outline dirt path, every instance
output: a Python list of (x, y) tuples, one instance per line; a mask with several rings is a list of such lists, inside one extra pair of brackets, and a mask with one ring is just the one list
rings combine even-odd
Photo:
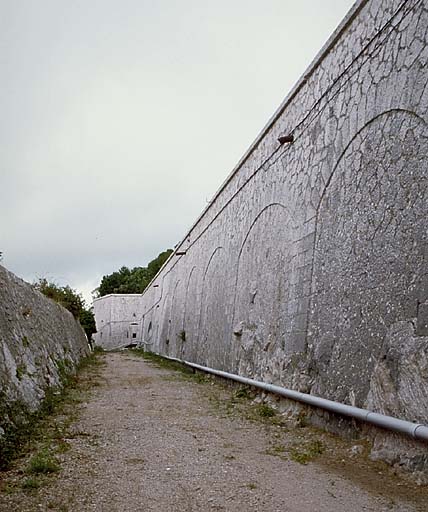
[[(267, 414), (264, 421), (251, 419), (256, 406), (249, 400), (230, 399), (236, 391), (212, 382), (199, 383), (173, 371), (163, 369), (134, 355), (113, 353), (105, 356), (106, 365), (102, 372), (102, 384), (94, 389), (90, 400), (85, 403), (66, 441), (72, 448), (61, 456), (61, 471), (50, 478), (46, 485), (34, 491), (22, 490), (0, 494), (0, 511), (35, 511), (39, 510), (116, 512), (157, 511), (288, 511), (419, 511), (428, 510), (428, 492), (424, 503), (424, 490), (413, 488), (379, 467), (355, 458), (350, 465), (343, 458), (343, 468), (329, 468), (328, 461), (335, 450), (340, 458), (351, 446), (336, 441), (331, 437), (305, 428), (289, 430)], [(306, 446), (323, 446), (324, 454), (305, 465), (304, 450), (299, 453), (299, 441)], [(359, 467), (366, 478), (358, 484), (350, 468)], [(8, 478), (18, 478), (19, 470), (15, 469)], [(317, 436), (316, 442), (310, 441), (308, 436)], [(295, 448), (289, 452), (290, 441)]]

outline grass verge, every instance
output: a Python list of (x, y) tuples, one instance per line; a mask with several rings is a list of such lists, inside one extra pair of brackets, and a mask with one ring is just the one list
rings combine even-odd
[[(78, 404), (83, 398), (82, 392), (91, 388), (97, 381), (96, 375), (91, 371), (87, 372), (83, 380), (81, 376), (83, 370), (94, 370), (104, 363), (96, 354), (92, 354), (80, 361), (75, 373), (71, 373), (72, 368), (64, 368), (60, 373), (61, 385), (47, 390), (45, 397), (38, 410), (33, 413), (28, 413), (23, 405), (15, 402), (7, 405), (7, 409), (3, 413), (12, 418), (19, 418), (19, 424), (11, 424), (7, 427), (0, 443), (0, 471), (8, 469), (15, 459), (26, 454), (37, 444), (42, 446), (39, 458), (34, 460), (34, 469), (38, 463), (43, 467), (43, 459), (46, 464), (46, 471), (38, 471), (47, 474), (49, 465), (46, 457), (46, 447), (54, 444), (54, 451), (61, 454), (68, 449), (67, 443), (64, 438), (64, 432), (70, 423), (75, 419), (72, 413), (68, 414), (62, 425), (52, 421), (52, 415), (62, 413), (67, 406)], [(55, 466), (51, 464), (51, 469)]]
[(156, 364), (157, 367), (165, 369), (179, 372), (184, 379), (189, 380), (195, 381), (202, 384), (210, 381), (209, 377), (206, 375), (193, 369), (186, 365), (176, 361), (172, 361), (156, 354), (155, 353), (146, 351), (138, 348), (134, 348), (130, 349), (130, 353), (143, 358), (146, 360)]

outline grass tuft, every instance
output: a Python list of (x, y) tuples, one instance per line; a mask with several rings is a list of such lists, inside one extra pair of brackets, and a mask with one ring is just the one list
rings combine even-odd
[(33, 490), (37, 489), (41, 487), (42, 483), (38, 478), (34, 477), (29, 477), (25, 479), (24, 479), (21, 484), (21, 488), (25, 490)]
[(284, 453), (286, 451), (286, 447), (282, 444), (278, 444), (273, 446), (270, 451), (273, 453), (278, 454)]
[(294, 461), (304, 465), (319, 455), (323, 453), (325, 449), (323, 443), (319, 440), (314, 440), (300, 447), (296, 446), (292, 447), (290, 451), (290, 458)]
[(240, 399), (251, 400), (253, 397), (251, 392), (248, 388), (244, 387), (240, 387), (242, 388), (239, 388), (235, 391), (234, 396), (235, 398)]
[(275, 417), (277, 413), (275, 409), (274, 409), (269, 405), (265, 403), (262, 403), (255, 406), (255, 410), (256, 414), (262, 418), (271, 418)]
[(36, 454), (31, 458), (25, 472), (32, 474), (46, 474), (55, 473), (59, 471), (60, 467), (57, 460), (46, 450), (42, 450)]

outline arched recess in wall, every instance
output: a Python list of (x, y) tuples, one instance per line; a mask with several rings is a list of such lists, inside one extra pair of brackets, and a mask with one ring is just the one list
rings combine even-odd
[(169, 330), (168, 334), (169, 344), (169, 355), (176, 357), (180, 356), (181, 348), (180, 333), (182, 329), (183, 303), (181, 295), (181, 281), (177, 280), (173, 289), (169, 322)]
[(171, 270), (168, 270), (162, 277), (160, 289), (157, 293), (158, 297), (152, 305), (143, 316), (142, 322), (144, 326), (143, 335), (143, 339), (146, 344), (146, 348), (149, 350), (158, 350), (157, 343), (158, 345), (158, 338), (160, 330), (160, 324), (165, 301), (161, 302), (164, 298), (164, 292), (167, 288)]
[[(157, 288), (153, 289), (157, 291), (155, 292), (158, 296), (153, 302), (150, 308), (148, 309), (146, 314), (157, 307), (161, 302), (163, 298), (164, 294), (164, 292), (168, 287), (168, 280), (170, 276), (171, 270), (172, 269), (170, 269), (162, 275), (161, 286), (157, 284)], [(153, 288), (153, 284), (152, 284), (150, 288)]]
[(258, 213), (246, 235), (239, 253), (236, 278), (233, 323), (234, 334), (232, 356), (236, 371), (240, 374), (277, 382), (285, 358), (303, 350), (305, 337), (299, 332), (306, 327), (306, 316), (302, 328), (297, 320), (298, 310), (295, 306), (298, 299), (296, 283), (297, 276), (294, 270), (295, 246), (295, 227), (293, 219), (287, 208), (279, 203), (272, 203)]
[(158, 316), (158, 337), (157, 344), (158, 348), (157, 350), (161, 353), (167, 355), (169, 354), (169, 346), (170, 342), (169, 337), (169, 333), (171, 305), (171, 294), (168, 290), (168, 292), (164, 294), (162, 302), (159, 309), (157, 310), (161, 312)]
[(149, 351), (154, 350), (154, 345), (157, 339), (158, 327), (158, 319), (159, 315), (157, 314), (158, 308), (155, 306), (146, 313), (143, 318), (143, 328), (144, 326), (143, 335), (144, 348)]
[(198, 273), (197, 272), (196, 266), (193, 266), (188, 277), (185, 295), (183, 320), (182, 331), (184, 334), (184, 340), (182, 340), (181, 354), (180, 358), (184, 359), (188, 358), (190, 359), (194, 356), (198, 339), (198, 328), (200, 308), (200, 291), (197, 286)]
[[(309, 322), (310, 342), (313, 349), (312, 369), (317, 378), (317, 387), (313, 392), (331, 398), (363, 406), (369, 393), (375, 364), (391, 350), (397, 355), (401, 351), (400, 344), (414, 345), (414, 325), (417, 320), (419, 304), (427, 299), (426, 267), (427, 263), (428, 173), (428, 133), (425, 121), (410, 111), (392, 110), (375, 117), (353, 137), (337, 163), (323, 193), (317, 213), (313, 273), (313, 290), (312, 315)], [(394, 371), (394, 356), (389, 363), (392, 376)]]
[(217, 368), (224, 368), (224, 347), (226, 340), (230, 334), (230, 315), (227, 305), (227, 296), (229, 289), (229, 283), (227, 283), (227, 261), (226, 252), (223, 247), (217, 247), (211, 255), (204, 274), (202, 288), (201, 306), (199, 326), (198, 330), (199, 334), (196, 357), (198, 362)]
[(174, 277), (170, 269), (163, 277), (162, 282), (162, 290), (161, 294), (162, 298), (160, 302), (156, 306), (154, 313), (157, 324), (157, 332), (154, 346), (159, 353), (167, 355), (169, 354), (169, 346), (170, 342), (169, 337), (170, 326), (171, 304), (172, 294), (173, 292), (172, 285)]

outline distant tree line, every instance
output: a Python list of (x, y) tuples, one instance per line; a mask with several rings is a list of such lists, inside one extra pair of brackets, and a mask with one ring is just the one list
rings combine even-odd
[(92, 334), (96, 332), (95, 320), (92, 311), (87, 307), (85, 302), (81, 295), (74, 290), (69, 285), (61, 287), (49, 281), (45, 278), (41, 278), (32, 285), (47, 297), (53, 300), (61, 305), (72, 313), (74, 317), (78, 320), (90, 341)]
[(131, 269), (125, 266), (109, 275), (103, 276), (101, 283), (97, 290), (97, 295), (100, 297), (114, 293), (142, 293), (172, 253), (172, 249), (168, 249), (159, 254), (156, 258), (148, 263), (147, 267), (135, 267)]

